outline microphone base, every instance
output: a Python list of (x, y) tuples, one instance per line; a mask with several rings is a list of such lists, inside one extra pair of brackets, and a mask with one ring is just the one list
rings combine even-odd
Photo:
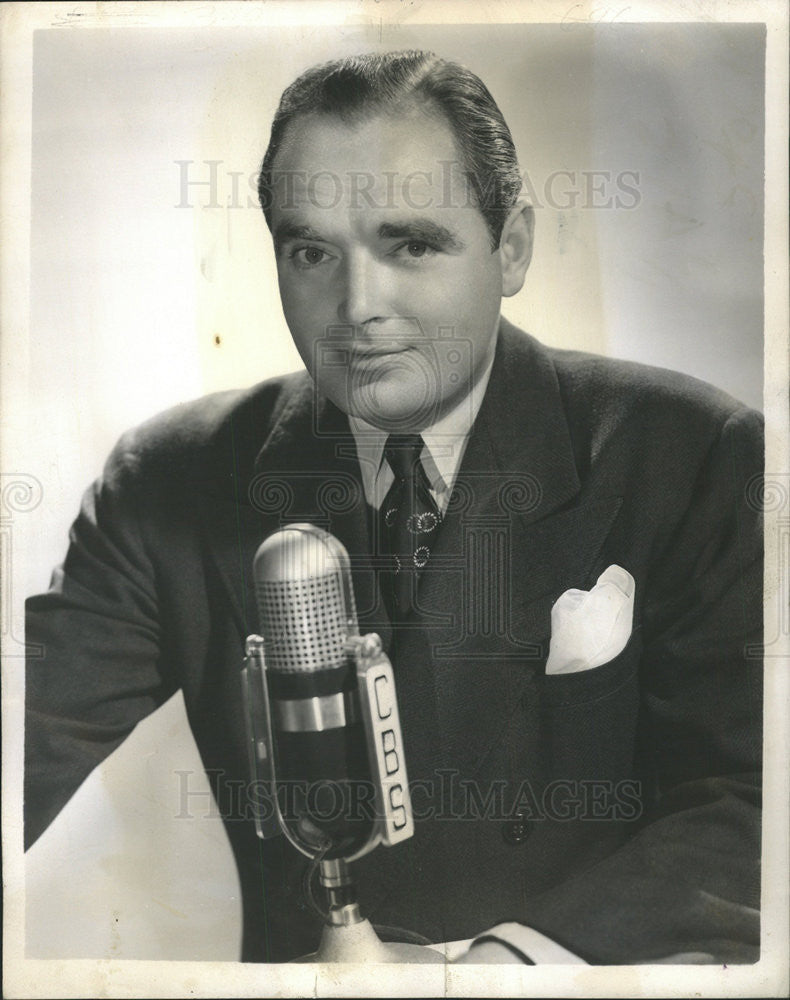
[(353, 924), (336, 926), (329, 924), (325, 925), (318, 951), (295, 961), (309, 963), (442, 963), (446, 960), (443, 953), (426, 946), (395, 942), (382, 942), (367, 918)]

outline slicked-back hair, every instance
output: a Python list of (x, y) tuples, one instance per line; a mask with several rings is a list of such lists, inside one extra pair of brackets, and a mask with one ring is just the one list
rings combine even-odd
[(518, 196), (522, 183), (512, 136), (499, 108), (483, 82), (472, 72), (459, 64), (442, 59), (429, 51), (406, 50), (383, 53), (370, 53), (336, 60), (310, 68), (285, 89), (273, 120), (269, 144), (262, 163), (258, 187), (260, 202), (268, 225), (271, 230), (271, 201), (274, 161), (290, 125), (300, 116), (320, 114), (338, 117), (349, 124), (384, 112), (393, 114), (416, 104), (443, 115), (453, 133), (462, 168), (471, 184), (474, 201), (484, 218), (491, 236), (492, 250), (498, 247), (504, 223)]

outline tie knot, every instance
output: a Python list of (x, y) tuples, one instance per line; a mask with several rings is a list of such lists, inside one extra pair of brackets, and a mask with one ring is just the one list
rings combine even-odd
[(419, 462), (424, 443), (420, 434), (391, 434), (387, 439), (384, 450), (385, 456), (396, 477), (400, 479), (406, 479), (414, 476), (416, 467)]

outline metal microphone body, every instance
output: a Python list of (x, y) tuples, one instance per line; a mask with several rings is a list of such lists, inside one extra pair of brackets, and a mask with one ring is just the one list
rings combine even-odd
[(263, 641), (250, 636), (244, 679), (253, 775), (271, 782), (279, 825), (296, 847), (311, 858), (354, 860), (383, 841), (389, 845), (410, 836), (413, 831), (392, 671), (377, 636), (359, 637), (348, 556), (340, 541), (312, 525), (299, 524), (280, 529), (263, 542), (254, 559), (253, 570)]

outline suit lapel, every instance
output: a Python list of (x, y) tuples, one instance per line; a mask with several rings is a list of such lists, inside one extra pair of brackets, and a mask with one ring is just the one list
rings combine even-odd
[[(197, 493), (206, 542), (232, 604), (242, 634), (259, 631), (252, 566), (256, 549), (267, 536), (288, 523), (309, 522), (330, 532), (343, 543), (349, 553), (361, 631), (378, 630), (387, 642), (389, 625), (380, 606), (371, 562), (367, 511), (354, 442), (345, 416), (327, 401), (315, 398), (312, 381), (305, 375), (290, 382), (273, 424), (269, 413), (258, 413), (258, 424), (246, 414), (243, 422), (228, 429), (229, 442), (219, 450), (224, 455), (232, 455), (231, 466)], [(255, 453), (263, 435), (266, 439)]]
[[(589, 586), (588, 576), (622, 501), (618, 496), (586, 497), (582, 494), (568, 424), (553, 364), (540, 345), (503, 321), (491, 378), (460, 469), (452, 502), (420, 587), (422, 619), (431, 640), (421, 655), (430, 657), (438, 731), (434, 764), (473, 775), (507, 734), (509, 720), (520, 713), (519, 726), (525, 742), (538, 731), (534, 686), (542, 672), (548, 650), (551, 605), (566, 588)], [(522, 695), (533, 689), (532, 704), (524, 716)]]
[[(467, 612), (486, 619), (495, 611), (474, 598), (484, 596), (478, 585), (481, 574), (488, 585), (486, 595), (497, 602), (500, 627), (509, 608), (545, 591), (551, 584), (554, 560), (549, 557), (525, 559), (522, 535), (534, 524), (545, 520), (569, 505), (581, 489), (567, 423), (553, 364), (538, 344), (503, 320), (490, 380), (460, 468), (447, 515), (431, 556), (430, 571), (425, 573), (419, 598), (426, 613), (450, 615), (450, 609), (440, 606), (452, 597), (451, 588), (466, 590)], [(475, 621), (447, 622), (475, 633)], [(455, 588), (448, 587), (448, 574), (455, 576)], [(493, 621), (482, 631), (497, 631)], [(491, 594), (491, 587), (498, 588), (498, 594)]]

